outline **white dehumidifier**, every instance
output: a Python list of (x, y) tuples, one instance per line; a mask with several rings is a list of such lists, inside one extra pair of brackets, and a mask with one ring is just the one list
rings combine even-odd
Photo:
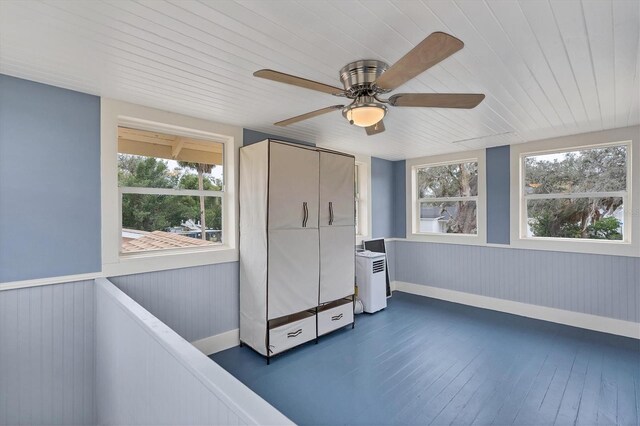
[(358, 287), (358, 298), (363, 302), (364, 312), (373, 313), (383, 309), (387, 307), (386, 296), (386, 271), (385, 254), (368, 251), (356, 252), (356, 283)]

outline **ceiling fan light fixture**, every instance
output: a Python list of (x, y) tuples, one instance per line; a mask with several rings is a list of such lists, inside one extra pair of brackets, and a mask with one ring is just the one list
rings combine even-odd
[(354, 103), (344, 108), (342, 112), (344, 117), (352, 124), (361, 127), (369, 127), (376, 124), (386, 116), (387, 108), (383, 104), (375, 103)]

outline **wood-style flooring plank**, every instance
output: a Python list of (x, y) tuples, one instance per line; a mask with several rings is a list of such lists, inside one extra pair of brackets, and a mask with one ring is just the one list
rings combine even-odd
[(613, 424), (637, 426), (640, 409), (640, 342), (634, 340), (427, 298), (395, 292), (386, 309), (373, 315), (357, 315), (355, 329), (345, 328), (320, 338), (319, 344), (309, 343), (274, 358), (268, 367), (264, 358), (246, 347), (236, 347), (216, 354), (210, 357), (299, 425), (427, 425), (580, 425)]

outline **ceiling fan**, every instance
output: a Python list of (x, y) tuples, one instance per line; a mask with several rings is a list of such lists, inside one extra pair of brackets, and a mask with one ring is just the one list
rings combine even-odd
[(254, 76), (347, 98), (353, 101), (348, 105), (334, 105), (274, 123), (278, 126), (286, 126), (336, 110), (342, 110), (342, 115), (352, 124), (365, 128), (367, 135), (374, 135), (385, 131), (383, 120), (388, 110), (387, 105), (398, 107), (419, 107), (471, 109), (475, 107), (485, 98), (485, 94), (400, 93), (385, 99), (378, 97), (393, 90), (460, 50), (465, 45), (462, 41), (448, 34), (441, 32), (433, 32), (392, 66), (377, 60), (361, 60), (349, 63), (340, 70), (340, 78), (344, 89), (322, 83), (268, 69), (264, 69), (254, 72)]

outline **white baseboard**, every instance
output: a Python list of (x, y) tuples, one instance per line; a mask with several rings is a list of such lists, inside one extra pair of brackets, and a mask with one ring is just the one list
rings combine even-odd
[(417, 295), (439, 299), (456, 303), (508, 313), (531, 318), (602, 332), (633, 338), (640, 339), (640, 324), (633, 322), (547, 307), (485, 296), (428, 286), (398, 281), (394, 281), (392, 287), (399, 291)]
[(198, 340), (190, 343), (204, 354), (208, 356), (213, 354), (239, 345), (240, 342), (239, 337), (239, 329), (235, 329), (223, 333)]

